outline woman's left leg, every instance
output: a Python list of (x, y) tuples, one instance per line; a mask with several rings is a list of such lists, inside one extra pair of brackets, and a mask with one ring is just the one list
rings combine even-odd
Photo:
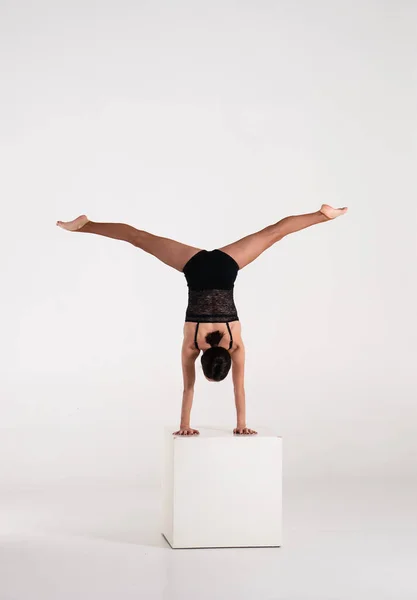
[(323, 205), (319, 211), (312, 213), (287, 217), (259, 231), (249, 235), (233, 243), (219, 249), (230, 255), (238, 263), (240, 270), (254, 260), (267, 249), (287, 235), (301, 230), (316, 224), (331, 220), (347, 212), (347, 208), (335, 209), (327, 205)]

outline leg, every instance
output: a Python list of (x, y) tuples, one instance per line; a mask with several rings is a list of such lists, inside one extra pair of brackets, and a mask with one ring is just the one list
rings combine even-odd
[(129, 225), (121, 223), (98, 223), (90, 221), (84, 214), (73, 221), (66, 223), (58, 221), (57, 225), (67, 230), (88, 233), (92, 233), (103, 236), (128, 242), (137, 247), (153, 255), (166, 264), (182, 272), (184, 266), (189, 259), (201, 249), (190, 246), (178, 242), (171, 239), (157, 236), (145, 231), (139, 230)]
[(290, 216), (283, 219), (278, 222), (219, 249), (225, 252), (234, 258), (238, 264), (240, 269), (243, 268), (254, 260), (267, 249), (287, 235), (319, 223), (330, 220), (346, 212), (348, 208), (338, 209), (334, 209), (324, 204), (319, 212), (295, 216)]

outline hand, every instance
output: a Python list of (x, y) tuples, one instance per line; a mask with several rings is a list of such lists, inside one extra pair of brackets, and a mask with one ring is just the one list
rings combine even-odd
[(246, 427), (238, 427), (233, 430), (233, 432), (234, 434), (239, 435), (252, 435), (257, 434), (257, 432)]
[(173, 435), (179, 435), (188, 436), (195, 435), (199, 435), (199, 431), (191, 428), (180, 428), (179, 430), (173, 433)]

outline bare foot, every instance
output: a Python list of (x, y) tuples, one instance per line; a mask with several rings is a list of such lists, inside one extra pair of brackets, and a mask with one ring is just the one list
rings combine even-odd
[(257, 434), (257, 432), (246, 427), (238, 427), (233, 430), (233, 432), (234, 434), (239, 435), (252, 435)]
[(348, 209), (347, 207), (341, 208), (334, 208), (326, 204), (323, 204), (320, 210), (320, 212), (324, 214), (328, 219), (333, 219), (346, 213)]
[(199, 431), (191, 428), (183, 428), (173, 433), (173, 435), (179, 435), (186, 436), (199, 435)]
[(76, 231), (82, 228), (85, 224), (89, 222), (89, 220), (86, 215), (82, 215), (77, 218), (69, 222), (67, 222), (57, 221), (56, 225), (66, 230), (71, 231)]

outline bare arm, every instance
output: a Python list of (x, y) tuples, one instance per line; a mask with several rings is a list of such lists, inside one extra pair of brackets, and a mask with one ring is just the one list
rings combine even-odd
[(232, 374), (234, 390), (235, 402), (237, 417), (237, 426), (234, 430), (234, 433), (243, 434), (255, 434), (256, 432), (246, 427), (246, 402), (244, 382), (245, 356), (245, 348), (242, 342), (232, 355)]
[(199, 352), (195, 349), (190, 348), (189, 346), (183, 343), (181, 357), (182, 361), (183, 383), (183, 390), (181, 414), (180, 429), (174, 433), (177, 435), (192, 435), (200, 433), (198, 431), (190, 427), (190, 417), (194, 395), (195, 373), (195, 361), (198, 356)]

